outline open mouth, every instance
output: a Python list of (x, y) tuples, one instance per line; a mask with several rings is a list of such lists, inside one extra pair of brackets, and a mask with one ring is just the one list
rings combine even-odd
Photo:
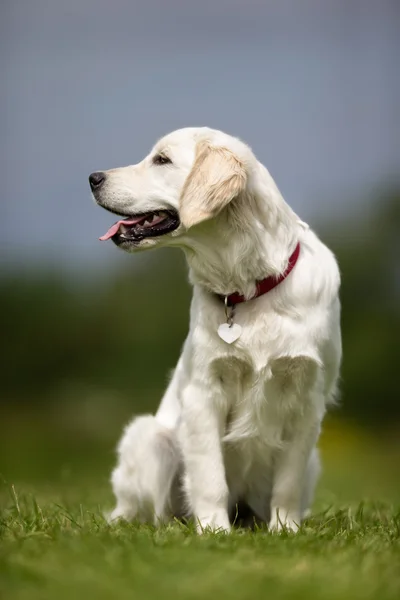
[(103, 236), (99, 238), (102, 242), (112, 239), (114, 243), (121, 244), (124, 242), (138, 242), (145, 238), (150, 237), (162, 236), (173, 231), (179, 226), (180, 222), (178, 215), (175, 211), (169, 210), (162, 210), (158, 211), (153, 211), (136, 215), (117, 221)]

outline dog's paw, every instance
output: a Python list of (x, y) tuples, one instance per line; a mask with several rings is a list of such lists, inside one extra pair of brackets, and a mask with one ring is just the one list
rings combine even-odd
[(199, 534), (202, 534), (207, 532), (220, 533), (230, 533), (231, 527), (228, 515), (226, 511), (216, 511), (210, 515), (197, 518), (197, 523), (196, 527)]
[(133, 519), (134, 515), (131, 510), (124, 510), (118, 506), (113, 510), (102, 513), (108, 524), (115, 524), (119, 522), (128, 522)]
[(272, 532), (277, 532), (286, 531), (297, 532), (299, 528), (301, 523), (301, 519), (299, 515), (294, 513), (289, 512), (282, 509), (275, 509), (272, 514), (269, 524), (269, 530)]

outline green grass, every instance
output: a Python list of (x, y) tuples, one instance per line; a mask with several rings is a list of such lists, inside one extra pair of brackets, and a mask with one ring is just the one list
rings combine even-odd
[(79, 437), (77, 427), (70, 436), (67, 429), (45, 429), (44, 422), (39, 420), (25, 430), (19, 421), (17, 430), (9, 421), (0, 440), (1, 471), (7, 482), (0, 486), (0, 597), (6, 600), (121, 599), (251, 599), (255, 598), (325, 600), (400, 599), (400, 483), (399, 479), (400, 449), (397, 436), (384, 432), (378, 437), (340, 422), (329, 422), (321, 441), (324, 470), (312, 516), (303, 525), (299, 533), (270, 534), (265, 528), (252, 532), (238, 529), (228, 536), (221, 534), (196, 535), (191, 524), (174, 523), (158, 529), (134, 524), (108, 525), (101, 514), (113, 505), (108, 478), (113, 460), (114, 439), (90, 437), (89, 429)]
[(177, 523), (160, 528), (128, 524), (109, 526), (105, 521), (98, 506), (74, 503), (71, 507), (49, 502), (42, 505), (31, 495), (20, 497), (15, 489), (11, 487), (8, 507), (1, 518), (1, 563), (2, 598), (38, 600), (72, 598), (120, 599), (143, 598), (262, 598), (381, 599), (399, 599), (400, 592), (400, 512), (383, 505), (359, 505), (356, 509), (331, 507), (305, 522), (298, 534), (270, 534), (265, 528), (253, 532), (238, 530), (229, 536), (209, 533), (197, 537), (191, 525)]

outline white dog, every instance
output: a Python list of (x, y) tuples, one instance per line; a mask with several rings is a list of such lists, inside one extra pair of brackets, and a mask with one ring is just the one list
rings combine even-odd
[(91, 174), (89, 180), (96, 203), (122, 217), (101, 239), (110, 239), (122, 249), (131, 252), (165, 245), (182, 247), (188, 261), (193, 292), (190, 316), (190, 328), (179, 362), (156, 415), (139, 416), (126, 429), (119, 445), (119, 463), (111, 477), (117, 504), (111, 517), (155, 522), (164, 521), (174, 515), (190, 514), (196, 521), (199, 531), (206, 529), (229, 531), (237, 503), (244, 501), (258, 519), (269, 522), (271, 529), (297, 529), (311, 502), (319, 469), (316, 446), (326, 406), (334, 400), (341, 358), (339, 271), (333, 254), (284, 201), (267, 169), (257, 161), (250, 148), (236, 138), (208, 128), (187, 128), (173, 132), (160, 141), (140, 164)]

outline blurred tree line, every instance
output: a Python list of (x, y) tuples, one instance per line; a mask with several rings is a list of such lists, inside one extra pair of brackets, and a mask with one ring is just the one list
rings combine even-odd
[[(169, 370), (174, 367), (187, 331), (190, 294), (183, 255), (177, 250), (160, 250), (140, 260), (133, 256), (131, 269), (111, 274), (103, 281), (72, 282), (54, 273), (38, 272), (3, 278), (0, 283), (0, 308), (2, 319), (1, 363), (2, 367), (2, 409), (8, 412), (29, 408), (43, 412), (63, 402), (78, 406), (87, 393), (108, 397), (108, 402), (129, 406), (130, 412), (155, 409), (166, 384)], [(362, 215), (316, 230), (337, 254), (342, 274), (342, 317), (344, 356), (339, 414), (366, 423), (388, 425), (399, 423), (400, 407), (398, 384), (398, 339), (400, 331), (400, 270), (398, 265), (400, 221), (400, 191), (381, 193), (374, 214)]]

